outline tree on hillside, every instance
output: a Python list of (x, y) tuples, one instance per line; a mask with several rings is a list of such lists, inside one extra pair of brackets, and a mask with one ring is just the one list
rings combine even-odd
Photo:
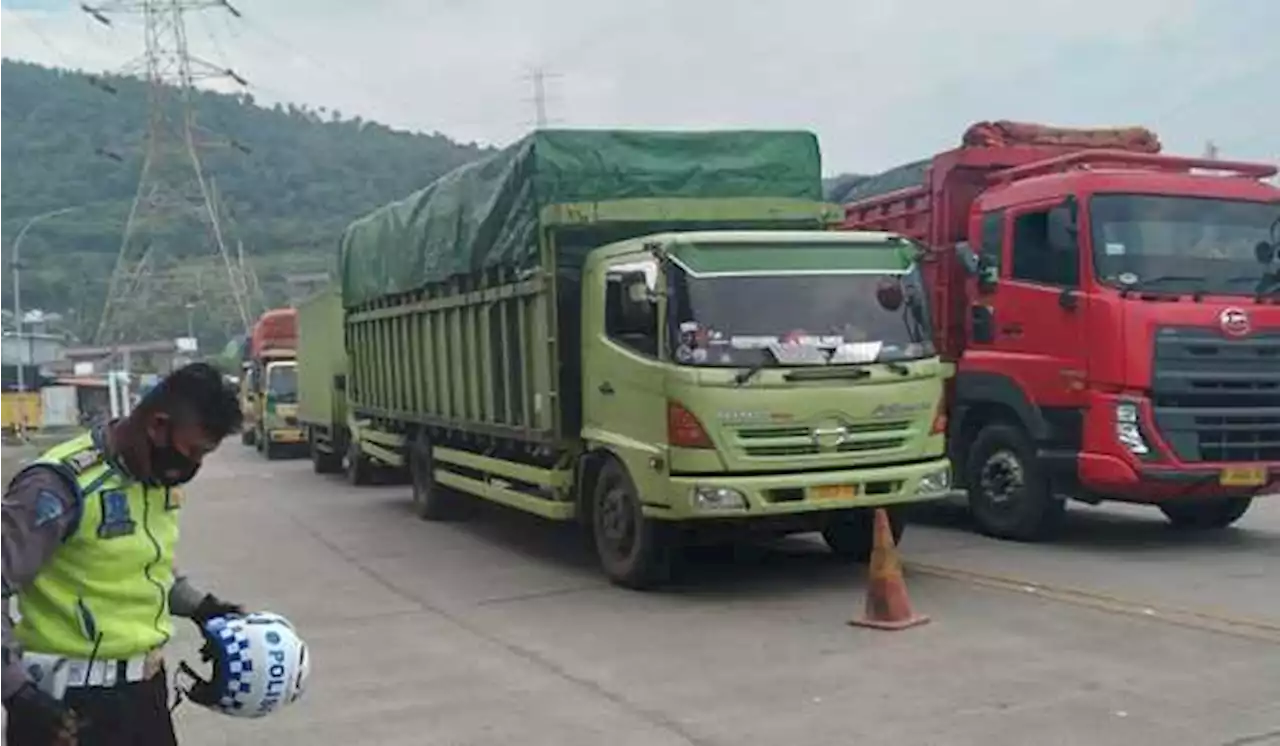
[[(98, 76), (95, 86), (88, 75), (5, 59), (0, 76), (5, 177), (0, 184), (0, 228), (7, 248), (30, 217), (72, 205), (81, 208), (39, 224), (22, 240), (23, 306), (61, 312), (82, 335), (91, 333), (101, 311), (106, 287), (139, 176), (146, 119), (146, 82), (130, 77)], [(230, 229), (253, 257), (270, 302), (284, 298), (283, 274), (333, 269), (339, 233), (348, 222), (375, 207), (401, 197), (486, 152), (476, 145), (455, 142), (443, 135), (404, 132), (332, 111), (293, 104), (262, 107), (250, 96), (201, 92), (195, 97), (199, 123), (229, 146), (210, 149), (203, 160), (231, 219)], [(184, 227), (155, 226), (155, 238), (182, 253)], [(3, 283), (7, 306), (11, 280), (7, 261)], [(190, 256), (193, 270), (213, 257)]]

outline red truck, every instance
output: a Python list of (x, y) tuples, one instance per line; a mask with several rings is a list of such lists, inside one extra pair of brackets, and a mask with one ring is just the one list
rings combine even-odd
[(848, 195), (842, 229), (895, 231), (923, 243), (920, 266), (935, 325), (935, 344), (958, 371), (949, 388), (949, 448), (957, 485), (966, 489), (973, 521), (985, 534), (1017, 540), (1044, 539), (1060, 524), (1068, 497), (1094, 504), (1107, 500), (1156, 505), (1174, 525), (1205, 529), (1224, 528), (1243, 516), (1255, 496), (1280, 489), (1280, 191), (1265, 180), (1278, 172), (1274, 166), (1160, 155), (1160, 141), (1145, 128), (1080, 130), (988, 121), (967, 130), (962, 146), (854, 185)]
[(256, 322), (251, 332), (248, 351), (249, 357), (243, 364), (241, 390), (241, 405), (245, 421), (241, 439), (247, 445), (253, 445), (268, 458), (275, 458), (288, 450), (298, 450), (303, 442), (302, 431), (297, 420), (298, 395), (296, 354), (298, 333), (296, 308), (287, 307), (267, 310)]

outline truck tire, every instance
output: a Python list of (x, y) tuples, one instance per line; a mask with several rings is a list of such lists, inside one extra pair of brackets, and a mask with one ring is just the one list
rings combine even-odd
[(643, 516), (640, 498), (633, 482), (622, 465), (610, 458), (602, 467), (592, 488), (591, 511), (592, 537), (601, 566), (609, 580), (616, 585), (636, 590), (642, 590), (658, 586), (669, 579), (676, 547), (676, 534), (669, 524)]
[(967, 462), (967, 481), (969, 511), (981, 532), (994, 537), (1019, 541), (1035, 541), (1049, 537), (1061, 526), (1065, 513), (1065, 501), (1056, 496), (1038, 461), (1032, 439), (1021, 427), (1003, 423), (992, 423), (981, 429), (970, 450)]
[(251, 447), (256, 446), (255, 429), (245, 429), (241, 431), (240, 439), (243, 445)]
[(343, 470), (342, 458), (340, 454), (322, 450), (318, 444), (316, 432), (313, 428), (308, 428), (308, 444), (314, 472), (321, 474), (339, 473)]
[(414, 510), (419, 518), (429, 521), (443, 521), (459, 517), (459, 504), (461, 497), (457, 492), (436, 483), (434, 476), (434, 463), (430, 439), (424, 434), (419, 434), (409, 445), (409, 470)]
[[(840, 511), (822, 531), (823, 539), (834, 555), (845, 560), (865, 562), (870, 559), (874, 543), (875, 508)], [(906, 527), (905, 519), (901, 510), (889, 509), (887, 511), (895, 544), (899, 543)]]
[(1236, 522), (1246, 513), (1252, 503), (1252, 497), (1234, 497), (1203, 500), (1168, 502), (1159, 505), (1160, 509), (1174, 526), (1187, 529), (1206, 530), (1224, 529)]
[(365, 486), (373, 483), (374, 467), (368, 458), (360, 451), (357, 439), (353, 436), (349, 441), (345, 458), (345, 472), (349, 483), (355, 486)]

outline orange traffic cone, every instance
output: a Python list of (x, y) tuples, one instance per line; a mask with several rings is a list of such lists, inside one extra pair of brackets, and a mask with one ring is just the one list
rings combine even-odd
[(913, 613), (910, 603), (888, 516), (883, 507), (875, 510), (874, 527), (874, 543), (869, 565), (868, 582), (864, 616), (848, 622), (852, 625), (885, 630), (898, 630), (926, 623), (930, 617)]

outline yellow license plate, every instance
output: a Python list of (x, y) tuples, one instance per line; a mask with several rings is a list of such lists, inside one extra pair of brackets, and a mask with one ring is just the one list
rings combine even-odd
[(271, 440), (278, 442), (300, 442), (302, 439), (302, 434), (300, 430), (294, 429), (284, 429), (271, 432)]
[(1225, 467), (1220, 473), (1220, 484), (1226, 486), (1261, 486), (1265, 484), (1267, 479), (1267, 468), (1263, 466), (1250, 466), (1246, 467)]
[(853, 499), (857, 494), (857, 488), (853, 485), (823, 485), (811, 488), (811, 494), (814, 499), (825, 500), (838, 500)]

